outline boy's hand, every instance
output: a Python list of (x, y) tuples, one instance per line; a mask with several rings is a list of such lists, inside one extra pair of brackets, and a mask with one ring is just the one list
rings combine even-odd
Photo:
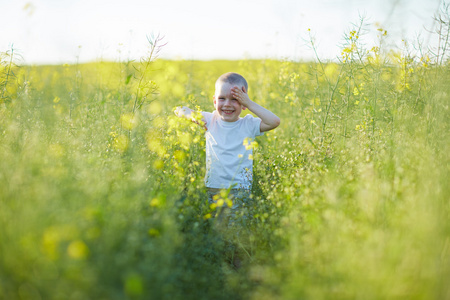
[(235, 86), (231, 89), (231, 92), (234, 98), (236, 98), (244, 108), (242, 109), (246, 109), (252, 102), (249, 97), (246, 91), (245, 87), (242, 87), (242, 91), (239, 87)]
[(205, 130), (207, 130), (206, 123), (203, 119), (201, 114), (200, 112), (196, 112), (187, 107), (182, 107), (180, 106), (175, 108), (174, 112), (177, 117), (184, 118), (190, 120), (195, 123), (199, 125)]
[(231, 93), (234, 98), (239, 101), (243, 108), (243, 109), (247, 108), (253, 113), (261, 119), (260, 130), (262, 132), (268, 131), (273, 129), (279, 126), (280, 122), (280, 118), (274, 114), (270, 111), (261, 106), (255, 102), (251, 101), (246, 92), (245, 87), (242, 87), (242, 90), (235, 86), (231, 89)]
[(181, 117), (188, 118), (188, 120), (191, 116), (192, 112), (189, 108), (185, 107), (184, 107), (179, 106), (175, 108), (174, 112), (176, 116)]

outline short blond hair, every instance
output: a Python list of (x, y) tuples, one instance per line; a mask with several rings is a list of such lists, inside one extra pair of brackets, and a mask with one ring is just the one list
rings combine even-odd
[(220, 76), (217, 80), (215, 85), (217, 90), (218, 83), (228, 83), (232, 85), (234, 84), (237, 85), (244, 86), (247, 92), (248, 90), (248, 86), (247, 82), (243, 76), (237, 73), (232, 72), (228, 72)]

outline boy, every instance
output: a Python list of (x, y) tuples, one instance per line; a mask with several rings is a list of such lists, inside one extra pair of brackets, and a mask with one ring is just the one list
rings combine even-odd
[[(270, 111), (252, 101), (247, 94), (248, 85), (244, 77), (236, 73), (229, 72), (219, 77), (215, 85), (214, 105), (215, 111), (211, 113), (201, 111), (202, 119), (200, 123), (196, 119), (192, 110), (186, 107), (179, 107), (174, 111), (177, 116), (189, 119), (204, 126), (206, 130), (206, 169), (205, 184), (208, 189), (208, 201), (218, 207), (223, 207), (227, 203), (217, 201), (221, 190), (225, 189), (229, 190), (228, 198), (233, 201), (230, 214), (234, 219), (242, 204), (249, 199), (251, 189), (253, 173), (252, 148), (251, 140), (267, 131), (274, 129), (280, 124), (280, 118)], [(241, 112), (247, 108), (259, 118), (247, 115), (243, 118), (239, 117)], [(218, 218), (222, 218), (223, 208)]]

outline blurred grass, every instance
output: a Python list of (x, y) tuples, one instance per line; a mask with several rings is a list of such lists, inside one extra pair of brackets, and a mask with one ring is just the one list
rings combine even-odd
[[(377, 63), (375, 52), (360, 60), (355, 58), (339, 63), (303, 63), (267, 60), (223, 61), (153, 61), (147, 75), (158, 85), (159, 95), (152, 95), (134, 115), (132, 109), (138, 88), (132, 63), (98, 63), (57, 66), (25, 66), (15, 69), (15, 78), (3, 86), (5, 96), (0, 104), (0, 298), (7, 299), (340, 299), (450, 299), (450, 281), (449, 162), (449, 64), (430, 66), (401, 54), (384, 63)], [(259, 146), (255, 153), (254, 212), (250, 236), (236, 243), (245, 260), (243, 269), (234, 272), (228, 262), (232, 254), (212, 227), (203, 183), (204, 169), (203, 132), (198, 126), (173, 118), (172, 108), (176, 105), (187, 105), (211, 112), (215, 78), (227, 71), (239, 72), (249, 80), (249, 96), (281, 117), (282, 126), (258, 139)], [(345, 53), (355, 54), (359, 46)]]

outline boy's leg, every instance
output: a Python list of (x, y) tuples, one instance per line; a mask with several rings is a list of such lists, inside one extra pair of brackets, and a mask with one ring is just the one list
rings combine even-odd
[[(215, 209), (212, 214), (212, 217), (217, 219), (218, 222), (227, 221), (227, 227), (232, 227), (233, 224), (237, 223), (243, 226), (247, 226), (251, 216), (250, 211), (249, 213), (250, 196), (251, 191), (246, 189), (231, 189), (226, 198), (228, 199), (223, 199), (221, 195), (222, 189), (212, 188), (207, 188), (208, 201), (211, 206), (212, 204), (216, 205)], [(231, 200), (231, 206), (229, 206), (230, 202)]]
[(223, 189), (213, 188), (208, 188), (207, 191), (208, 199), (208, 203), (211, 205), (216, 205), (216, 206), (211, 214), (212, 214), (212, 218), (214, 219), (214, 222), (216, 229), (223, 230), (226, 228), (228, 222), (229, 216), (229, 209), (224, 201), (221, 201), (224, 203), (219, 203), (220, 198), (221, 200), (220, 194), (222, 190)]
[(248, 231), (251, 218), (250, 208), (251, 194), (250, 190), (234, 189), (230, 190), (227, 197), (232, 203), (231, 207), (224, 201), (220, 202), (221, 196), (221, 189), (214, 189), (208, 188), (207, 192), (208, 196), (208, 202), (211, 204), (221, 205), (222, 206), (217, 206), (212, 214), (213, 218), (214, 228), (221, 233), (225, 243), (226, 253), (230, 254), (230, 263), (237, 269), (241, 268), (243, 259), (248, 255), (250, 247), (247, 242), (249, 232)]
[(244, 189), (232, 189), (230, 192), (233, 204), (231, 208), (230, 217), (230, 222), (229, 226), (233, 225), (237, 225), (240, 227), (247, 227), (251, 218), (250, 209), (249, 204), (250, 206), (250, 197), (251, 191)]
[(247, 256), (250, 255), (250, 247), (248, 244), (249, 225), (251, 220), (250, 205), (251, 197), (250, 199), (251, 190), (234, 189), (229, 192), (231, 193), (233, 200), (233, 204), (230, 210), (230, 216), (228, 224), (228, 227), (230, 235), (230, 241), (233, 245), (231, 261), (235, 269), (240, 269)]

